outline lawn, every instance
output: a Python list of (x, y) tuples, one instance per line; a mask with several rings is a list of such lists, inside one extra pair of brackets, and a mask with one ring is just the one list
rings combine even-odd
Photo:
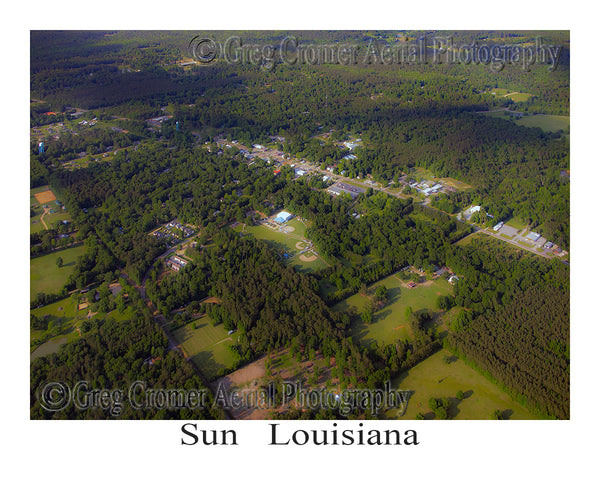
[[(222, 324), (213, 327), (208, 316), (204, 317), (174, 331), (173, 336), (175, 340), (185, 353), (186, 357), (191, 358), (192, 361), (209, 380), (216, 378), (221, 368), (229, 368), (233, 366), (235, 359), (233, 355), (227, 347), (237, 341), (238, 334), (229, 335)], [(196, 329), (192, 328), (194, 324), (198, 325)]]
[[(418, 413), (423, 413), (428, 418), (432, 417), (428, 402), (431, 397), (453, 399), (453, 406), (450, 410), (451, 417), (458, 419), (490, 419), (492, 413), (496, 410), (502, 411), (506, 419), (538, 419), (497, 386), (456, 357), (445, 350), (441, 350), (418, 364), (407, 372), (402, 373), (392, 381), (392, 388), (413, 392), (404, 415), (400, 416), (398, 410), (390, 410), (384, 414), (387, 419), (406, 419), (413, 420)], [(458, 401), (456, 394), (460, 390), (465, 393), (463, 401)]]
[[(436, 322), (437, 329), (441, 328), (441, 311), (434, 306), (438, 295), (447, 295), (452, 293), (452, 287), (446, 280), (440, 279), (421, 284), (411, 289), (403, 285), (397, 275), (391, 275), (377, 282), (370, 287), (368, 293), (372, 294), (379, 285), (385, 285), (388, 292), (388, 299), (386, 305), (380, 310), (374, 314), (372, 323), (367, 325), (360, 320), (353, 320), (352, 331), (354, 339), (362, 343), (369, 344), (375, 341), (379, 343), (388, 344), (400, 339), (409, 339), (411, 335), (410, 330), (405, 314), (407, 307), (411, 307), (414, 313), (426, 309), (435, 311), (438, 315)], [(344, 311), (353, 306), (357, 308), (359, 314), (365, 310), (369, 303), (369, 299), (361, 294), (356, 294), (340, 302), (333, 307), (333, 311)]]
[[(72, 247), (51, 253), (35, 258), (30, 261), (30, 300), (34, 299), (38, 292), (51, 293), (58, 293), (65, 284), (68, 278), (74, 270), (77, 258), (84, 255), (86, 248), (81, 244), (80, 246)], [(56, 264), (56, 261), (59, 256), (63, 259), (63, 265), (60, 269)]]

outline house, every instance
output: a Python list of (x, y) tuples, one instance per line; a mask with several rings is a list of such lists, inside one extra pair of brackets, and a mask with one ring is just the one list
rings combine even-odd
[(410, 282), (409, 284), (408, 282), (408, 287), (411, 288), (412, 288), (416, 287), (416, 283), (414, 282)]
[(455, 275), (453, 275), (448, 278), (448, 282), (452, 284), (459, 280), (459, 278)]
[(434, 274), (436, 276), (440, 276), (448, 270), (447, 267), (441, 267), (441, 268), (435, 271)]

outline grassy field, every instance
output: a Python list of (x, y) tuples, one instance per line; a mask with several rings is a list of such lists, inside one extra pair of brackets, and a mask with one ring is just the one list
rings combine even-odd
[(533, 96), (532, 94), (517, 92), (513, 92), (509, 90), (501, 88), (493, 88), (490, 93), (494, 93), (497, 97), (505, 97), (510, 99), (516, 102), (523, 102)]
[(570, 127), (570, 118), (565, 116), (545, 115), (528, 115), (521, 117), (511, 115), (506, 111), (493, 111), (482, 113), (485, 115), (501, 118), (526, 127), (538, 127), (547, 132), (555, 132), (561, 130), (568, 131)]
[[(453, 399), (450, 416), (457, 419), (490, 419), (492, 413), (496, 410), (502, 411), (505, 418), (512, 419), (536, 419), (536, 417), (519, 404), (511, 399), (509, 395), (459, 359), (453, 356), (447, 350), (441, 350), (393, 380), (392, 388), (413, 392), (404, 415), (400, 416), (398, 410), (389, 410), (384, 417), (393, 419), (397, 418), (413, 420), (418, 413), (423, 413), (428, 419), (433, 417), (427, 401), (432, 397)], [(459, 390), (463, 391), (465, 398), (461, 401), (456, 400), (456, 394)], [(446, 363), (446, 359), (450, 359), (450, 363)]]
[[(30, 260), (30, 301), (40, 292), (49, 293), (58, 293), (74, 270), (77, 258), (85, 253), (85, 246), (80, 245), (44, 255)], [(60, 269), (56, 264), (56, 260), (59, 256), (63, 259), (63, 265)]]
[(510, 99), (515, 102), (522, 102), (527, 101), (530, 97), (534, 96), (532, 94), (516, 92), (505, 95), (505, 97)]
[[(396, 275), (392, 275), (377, 282), (370, 287), (368, 293), (374, 292), (379, 285), (385, 285), (388, 292), (388, 300), (386, 306), (374, 314), (372, 323), (368, 325), (359, 320), (355, 320), (352, 326), (353, 338), (362, 343), (369, 344), (375, 341), (379, 343), (388, 344), (400, 339), (409, 339), (411, 334), (409, 325), (405, 317), (406, 308), (410, 306), (415, 313), (424, 309), (433, 310), (440, 315), (442, 313), (434, 307), (438, 295), (446, 295), (452, 293), (452, 287), (447, 281), (440, 279), (420, 285), (412, 289), (405, 287)], [(369, 303), (369, 299), (361, 294), (356, 294), (337, 304), (332, 309), (336, 311), (344, 311), (353, 306), (357, 308), (359, 314), (365, 310)], [(441, 315), (435, 322), (439, 330), (441, 322)]]
[[(77, 302), (74, 298), (69, 297), (45, 306), (31, 310), (32, 314), (41, 319), (47, 316), (49, 322), (60, 323), (62, 327), (60, 335), (55, 336), (44, 343), (34, 348), (31, 353), (30, 358), (31, 359), (57, 352), (60, 345), (64, 344), (79, 337), (79, 333), (76, 329), (76, 325), (87, 315), (88, 311), (87, 309), (80, 311), (77, 310)], [(30, 335), (30, 340), (33, 341), (42, 337), (46, 332), (38, 330), (31, 330)]]
[(517, 230), (521, 230), (528, 226), (527, 225), (527, 224), (515, 217), (514, 217), (509, 220), (505, 222), (506, 225), (511, 226), (517, 229)]
[[(192, 361), (209, 380), (218, 377), (218, 371), (222, 368), (230, 368), (234, 363), (234, 357), (227, 347), (237, 341), (238, 334), (229, 335), (222, 324), (215, 326), (211, 325), (209, 317), (206, 316), (174, 331), (173, 336), (178, 344)], [(194, 323), (198, 326), (195, 330), (193, 327)]]
[[(297, 245), (303, 248), (308, 245), (308, 241), (305, 236), (306, 234), (306, 225), (295, 218), (286, 223), (286, 227), (290, 227), (295, 228), (293, 232), (287, 233), (262, 225), (258, 225), (244, 228), (240, 226), (235, 227), (235, 231), (242, 232), (249, 234), (258, 239), (264, 240), (279, 253), (292, 265), (299, 271), (306, 272), (315, 271), (328, 265), (318, 256), (314, 261), (308, 262), (302, 260), (298, 254), (300, 251)], [(313, 255), (307, 252), (308, 256)]]
[(450, 186), (454, 188), (458, 191), (466, 191), (473, 188), (472, 186), (468, 184), (455, 179), (451, 177), (434, 177), (433, 173), (426, 169), (421, 167), (415, 167), (410, 175), (418, 181), (432, 181), (439, 182), (446, 185)]
[(538, 127), (547, 132), (554, 132), (560, 130), (567, 131), (570, 127), (570, 118), (568, 117), (551, 115), (528, 115), (530, 116), (525, 116), (516, 121), (517, 124), (529, 127)]
[[(36, 214), (35, 216), (30, 218), (30, 232), (33, 233), (43, 231), (45, 229), (40, 219), (44, 211), (43, 207), (37, 200), (34, 195), (41, 192), (49, 189), (47, 185), (30, 190), (30, 208), (34, 210)], [(67, 220), (68, 221), (72, 219), (69, 213), (62, 210), (60, 206), (56, 205), (55, 201), (47, 202), (48, 208), (56, 211), (53, 213), (49, 213), (44, 216), (44, 221), (48, 228), (51, 228), (59, 221)]]

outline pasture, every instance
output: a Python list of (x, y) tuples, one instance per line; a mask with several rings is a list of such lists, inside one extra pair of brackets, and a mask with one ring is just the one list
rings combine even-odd
[[(381, 344), (388, 344), (400, 339), (411, 339), (410, 327), (405, 315), (406, 309), (410, 306), (415, 313), (426, 309), (437, 313), (436, 328), (441, 328), (441, 321), (442, 311), (435, 308), (437, 296), (451, 294), (453, 289), (446, 280), (440, 279), (419, 284), (414, 288), (408, 288), (405, 282), (401, 281), (397, 275), (391, 275), (377, 282), (369, 287), (368, 294), (372, 294), (379, 285), (384, 285), (387, 289), (388, 294), (385, 306), (374, 314), (372, 324), (366, 324), (360, 319), (353, 320), (352, 327), (353, 338), (357, 341), (365, 344), (369, 344), (375, 341)], [(352, 307), (356, 308), (359, 315), (365, 311), (370, 302), (368, 298), (358, 293), (340, 302), (333, 307), (333, 311), (345, 311)]]
[[(82, 245), (67, 248), (37, 257), (30, 260), (30, 299), (32, 301), (39, 292), (50, 293), (58, 293), (65, 284), (68, 278), (75, 269), (77, 258), (84, 255), (86, 247)], [(56, 263), (58, 257), (63, 258), (63, 266), (59, 268)]]
[[(220, 368), (229, 368), (233, 366), (235, 361), (235, 357), (226, 346), (236, 343), (239, 335), (236, 333), (229, 335), (222, 324), (213, 326), (208, 315), (196, 320), (174, 331), (173, 334), (174, 339), (184, 352), (185, 357), (190, 359), (209, 380), (217, 378)], [(196, 330), (192, 325), (197, 324)]]
[[(491, 414), (496, 410), (502, 411), (505, 419), (536, 419), (537, 417), (515, 401), (509, 395), (464, 362), (445, 350), (441, 350), (392, 380), (392, 388), (400, 390), (413, 392), (404, 415), (399, 417), (399, 410), (390, 410), (384, 413), (385, 419), (401, 419), (414, 420), (417, 413), (422, 413), (428, 418), (434, 418), (427, 403), (431, 397), (452, 399), (452, 406), (449, 413), (452, 418), (473, 420), (480, 419), (486, 420), (491, 418)], [(460, 389), (464, 394), (464, 398), (460, 401), (456, 398), (456, 394)]]

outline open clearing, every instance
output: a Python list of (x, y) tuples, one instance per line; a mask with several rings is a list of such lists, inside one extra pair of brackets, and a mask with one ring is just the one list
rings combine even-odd
[[(391, 275), (373, 284), (369, 289), (369, 293), (374, 292), (379, 285), (384, 285), (388, 292), (388, 299), (385, 306), (374, 314), (372, 323), (368, 325), (363, 323), (360, 319), (354, 321), (352, 325), (353, 336), (356, 341), (369, 344), (375, 341), (381, 344), (390, 344), (399, 339), (409, 339), (411, 335), (410, 328), (405, 316), (406, 308), (410, 306), (415, 313), (425, 309), (431, 310), (437, 313), (436, 326), (441, 327), (441, 316), (442, 312), (435, 307), (435, 303), (438, 296), (452, 293), (453, 288), (446, 280), (440, 279), (419, 284), (414, 288), (407, 288), (397, 275)], [(332, 307), (334, 311), (344, 311), (352, 307), (356, 307), (359, 315), (365, 310), (369, 303), (369, 299), (361, 294), (356, 294)]]
[(529, 127), (538, 127), (547, 132), (555, 132), (560, 130), (567, 131), (570, 127), (570, 118), (568, 117), (552, 115), (529, 115), (523, 117), (516, 121), (517, 124)]
[(48, 189), (34, 194), (35, 197), (38, 202), (38, 203), (43, 204), (51, 202), (56, 200), (56, 198), (53, 192)]
[(560, 130), (567, 132), (570, 128), (570, 117), (563, 116), (539, 114), (535, 115), (525, 115), (521, 117), (511, 114), (505, 110), (499, 110), (501, 111), (480, 112), (487, 116), (491, 116), (501, 118), (526, 127), (536, 127), (540, 128), (545, 132), (556, 132)]
[[(453, 406), (450, 410), (451, 417), (458, 419), (490, 419), (492, 413), (496, 410), (502, 411), (506, 419), (533, 419), (537, 418), (498, 387), (446, 350), (441, 350), (418, 364), (407, 372), (402, 373), (392, 381), (392, 387), (400, 390), (413, 392), (404, 415), (400, 417), (398, 410), (390, 410), (385, 413), (385, 417), (391, 419), (403, 419), (414, 420), (417, 413), (423, 413), (428, 418), (433, 418), (427, 401), (432, 397), (453, 399)], [(460, 389), (466, 396), (461, 402), (456, 399), (456, 394)], [(450, 363), (446, 363), (446, 359), (450, 359)]]
[[(38, 292), (51, 293), (58, 293), (65, 284), (68, 278), (75, 269), (77, 258), (84, 255), (86, 247), (81, 245), (53, 252), (30, 260), (30, 300), (33, 300)], [(57, 257), (63, 258), (63, 266), (59, 268), (56, 264)]]
[(472, 186), (464, 182), (458, 180), (451, 177), (435, 177), (432, 172), (427, 169), (420, 167), (414, 167), (413, 172), (409, 176), (414, 178), (418, 181), (431, 181), (438, 182), (451, 187), (459, 191), (466, 191), (474, 188)]
[[(79, 320), (83, 319), (87, 314), (87, 310), (83, 312), (77, 312), (76, 300), (70, 297), (45, 306), (31, 310), (30, 313), (41, 319), (45, 318), (50, 322), (58, 323), (62, 326), (60, 334), (50, 339), (33, 350), (30, 357), (32, 359), (52, 353), (57, 352), (60, 345), (73, 340), (79, 337), (79, 333), (75, 328)], [(30, 340), (33, 341), (43, 336), (47, 331), (35, 330), (31, 330), (30, 335)]]
[(264, 240), (281, 255), (284, 260), (301, 272), (309, 272), (318, 270), (328, 266), (313, 248), (308, 249), (311, 243), (305, 238), (306, 229), (306, 225), (295, 217), (284, 225), (276, 229), (263, 224), (243, 228), (240, 224), (233, 229), (244, 234), (249, 234), (258, 239)]
[(500, 88), (494, 88), (489, 92), (498, 97), (503, 97), (508, 98), (515, 102), (523, 102), (534, 96), (534, 95), (526, 93), (510, 91), (511, 90)]
[[(182, 349), (186, 357), (190, 359), (208, 379), (212, 379), (217, 378), (220, 368), (229, 368), (233, 366), (235, 359), (233, 355), (227, 347), (237, 341), (239, 334), (236, 333), (229, 335), (222, 324), (212, 326), (207, 315), (173, 332), (173, 337)], [(194, 324), (198, 325), (196, 329), (192, 328)]]
[[(39, 187), (30, 190), (30, 208), (36, 212), (34, 216), (30, 218), (30, 233), (36, 233), (53, 227), (57, 222), (65, 220), (69, 221), (72, 220), (70, 214), (62, 209), (62, 206), (56, 203), (57, 199), (53, 192), (49, 190), (48, 185)], [(47, 206), (46, 210), (43, 205)]]

